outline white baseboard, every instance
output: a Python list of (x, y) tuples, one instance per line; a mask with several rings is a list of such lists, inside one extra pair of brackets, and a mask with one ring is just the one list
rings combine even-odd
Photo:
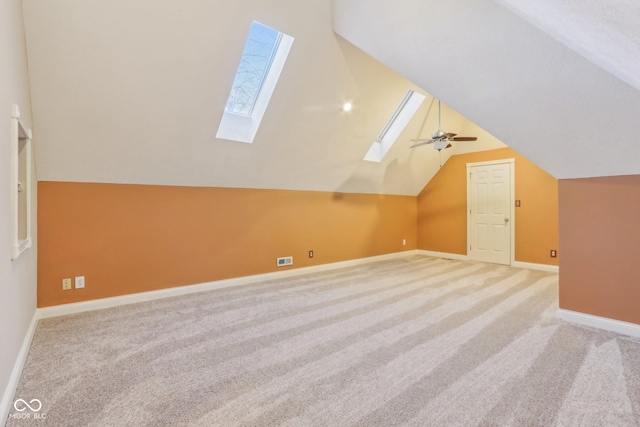
[(464, 255), (449, 253), (440, 252), (425, 250), (417, 250), (416, 252), (422, 255), (430, 256), (440, 258), (455, 260), (461, 260), (465, 261), (469, 260), (469, 259), (468, 255)]
[(2, 401), (0, 403), (0, 425), (3, 425), (8, 416), (13, 404), (13, 398), (21, 376), (24, 365), (26, 361), (27, 357), (39, 318), (37, 308), (34, 313), (30, 324), (25, 336), (13, 368), (9, 381), (2, 397)]
[(519, 261), (515, 261), (512, 263), (512, 267), (543, 271), (553, 273), (559, 273), (559, 268), (558, 266), (542, 264), (523, 262)]
[(640, 325), (636, 324), (612, 319), (593, 315), (562, 309), (557, 309), (557, 316), (562, 320), (572, 323), (596, 328), (618, 333), (635, 337), (640, 337)]
[[(517, 268), (521, 268), (544, 271), (554, 273), (559, 273), (559, 267), (551, 265), (514, 261), (511, 266)], [(425, 250), (417, 250), (418, 253), (423, 255), (447, 259), (455, 260), (459, 260), (466, 261), (471, 259), (468, 255), (464, 255), (449, 253), (440, 252)]]
[(418, 254), (416, 250), (406, 251), (358, 259), (306, 267), (297, 268), (255, 275), (221, 280), (199, 284), (183, 286), (159, 290), (81, 302), (60, 305), (37, 309), (41, 319), (73, 314), (131, 304), (206, 291), (250, 284), (265, 281), (325, 271), (375, 262), (405, 257)]

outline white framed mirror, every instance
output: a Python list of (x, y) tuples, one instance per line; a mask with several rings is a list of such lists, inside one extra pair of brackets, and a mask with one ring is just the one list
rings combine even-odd
[(31, 230), (31, 201), (32, 197), (31, 158), (32, 132), (20, 119), (20, 112), (17, 105), (12, 105), (11, 146), (11, 202), (12, 224), (12, 261), (32, 245)]

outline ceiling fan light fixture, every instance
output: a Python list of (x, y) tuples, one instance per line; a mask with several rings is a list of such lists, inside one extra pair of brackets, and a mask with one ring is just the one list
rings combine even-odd
[(433, 144), (434, 149), (438, 150), (439, 151), (446, 148), (449, 144), (449, 141), (446, 139), (438, 139), (440, 140), (436, 140)]

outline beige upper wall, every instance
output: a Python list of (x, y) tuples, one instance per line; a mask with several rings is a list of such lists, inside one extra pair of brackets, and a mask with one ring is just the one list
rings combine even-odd
[[(0, 420), (4, 420), (3, 411), (8, 409), (13, 390), (6, 390), (18, 354), (36, 307), (36, 259), (37, 245), (35, 184), (33, 190), (33, 246), (21, 255), (18, 259), (11, 261), (10, 173), (9, 169), (11, 152), (10, 140), (11, 134), (11, 106), (16, 103), (20, 108), (23, 121), (28, 125), (32, 125), (21, 2), (20, 0), (9, 0), (0, 3), (0, 51), (2, 55), (0, 62), (0, 166), (0, 238), (0, 316), (0, 389), (6, 406), (0, 407)], [(34, 144), (38, 143), (35, 135)]]
[(467, 119), (466, 118), (460, 129), (460, 136), (473, 136), (478, 138), (478, 140), (474, 142), (455, 142), (451, 150), (453, 155), (498, 149), (507, 147), (507, 145), (474, 123)]
[[(224, 2), (178, 2), (166, 0), (109, 1), (87, 0), (25, 0), (25, 13), (35, 125), (40, 140), (36, 148), (40, 180), (311, 190), (416, 195), (436, 171), (440, 161), (437, 151), (426, 149), (409, 151), (410, 139), (418, 136), (431, 96), (427, 99), (382, 163), (369, 163), (362, 159), (408, 89), (424, 91), (333, 33), (330, 0), (303, 2), (291, 0)], [(252, 20), (257, 20), (296, 38), (253, 145), (215, 139), (215, 136)], [(457, 133), (465, 118), (446, 113), (447, 130)], [(436, 131), (437, 117), (432, 113), (422, 135)], [(343, 101), (352, 101), (355, 107), (349, 114), (340, 111)]]

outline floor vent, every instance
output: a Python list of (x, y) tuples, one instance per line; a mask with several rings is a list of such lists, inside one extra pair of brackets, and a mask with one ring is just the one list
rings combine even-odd
[(277, 258), (277, 266), (280, 267), (285, 266), (289, 266), (293, 264), (293, 257), (291, 256), (287, 257), (285, 257)]

